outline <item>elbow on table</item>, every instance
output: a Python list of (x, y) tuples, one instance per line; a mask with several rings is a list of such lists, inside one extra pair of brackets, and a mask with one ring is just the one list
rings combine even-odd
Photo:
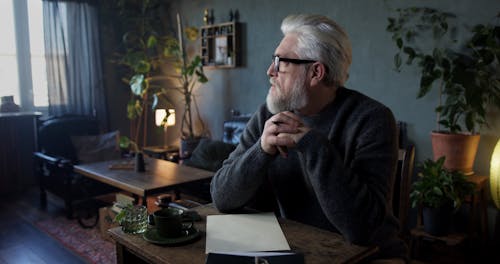
[(212, 202), (214, 207), (221, 213), (230, 213), (235, 211), (235, 208), (228, 204), (223, 201), (222, 201), (215, 199), (213, 195), (212, 196)]
[(223, 195), (213, 186), (213, 183), (212, 183), (210, 191), (213, 205), (219, 212), (224, 213), (226, 213), (231, 210), (230, 209), (225, 201), (224, 197), (220, 197)]
[(228, 197), (224, 197), (223, 195), (211, 190), (212, 202), (213, 205), (219, 212), (224, 213), (231, 213), (236, 211), (241, 208), (234, 205)]

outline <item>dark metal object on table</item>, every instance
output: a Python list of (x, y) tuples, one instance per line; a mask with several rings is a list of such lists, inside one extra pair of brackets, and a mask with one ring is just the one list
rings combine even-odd
[(145, 163), (144, 158), (142, 153), (136, 153), (135, 160), (135, 171), (138, 172), (145, 172)]

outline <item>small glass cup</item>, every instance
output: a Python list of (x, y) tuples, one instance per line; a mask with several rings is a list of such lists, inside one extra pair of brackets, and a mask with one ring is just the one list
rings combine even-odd
[(136, 234), (144, 233), (147, 229), (148, 225), (148, 215), (147, 208), (142, 205), (136, 205), (132, 207), (127, 207), (122, 210), (126, 210), (123, 218), (121, 222), (122, 229), (125, 233)]

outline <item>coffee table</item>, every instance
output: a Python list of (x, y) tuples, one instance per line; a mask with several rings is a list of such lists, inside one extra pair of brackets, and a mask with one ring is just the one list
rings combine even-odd
[(142, 204), (147, 206), (147, 196), (164, 192), (174, 189), (183, 184), (199, 181), (211, 178), (214, 173), (210, 171), (187, 166), (164, 160), (149, 158), (145, 158), (146, 172), (136, 172), (132, 166), (123, 166), (123, 169), (111, 169), (114, 165), (126, 164), (127, 160), (114, 160), (78, 165), (74, 165), (74, 172), (112, 186), (135, 195), (142, 198)]

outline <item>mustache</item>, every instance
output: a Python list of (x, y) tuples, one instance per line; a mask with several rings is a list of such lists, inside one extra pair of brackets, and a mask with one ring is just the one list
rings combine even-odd
[(280, 87), (276, 84), (276, 80), (273, 78), (269, 78), (269, 82), (270, 84), (279, 88)]

